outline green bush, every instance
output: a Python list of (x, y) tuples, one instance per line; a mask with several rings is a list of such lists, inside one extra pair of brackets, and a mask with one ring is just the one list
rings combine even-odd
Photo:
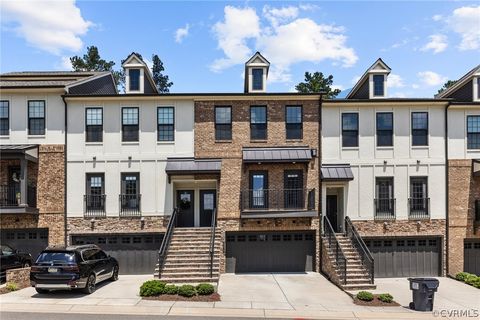
[(140, 288), (140, 296), (154, 296), (163, 294), (165, 289), (166, 283), (158, 280), (150, 280), (145, 282), (144, 282)]
[(214, 293), (215, 291), (214, 286), (210, 284), (206, 283), (202, 283), (198, 285), (197, 284), (196, 290), (199, 295), (209, 295)]
[(178, 294), (181, 296), (187, 297), (191, 297), (195, 295), (196, 295), (196, 291), (194, 286), (190, 285), (183, 285), (178, 288)]
[(369, 292), (365, 291), (361, 291), (356, 294), (357, 299), (364, 301), (372, 301), (374, 298), (373, 294)]
[(9, 291), (17, 291), (19, 288), (17, 284), (13, 282), (10, 282), (6, 283), (6, 289)]
[(465, 278), (464, 282), (468, 284), (473, 286), (476, 283), (480, 280), (480, 278), (475, 275), (471, 274), (470, 274)]
[(393, 300), (393, 296), (388, 293), (383, 293), (385, 294), (380, 294), (378, 297), (379, 300), (386, 303), (391, 303)]
[(456, 274), (455, 278), (460, 281), (465, 281), (465, 280), (470, 274), (466, 272), (461, 272)]
[(178, 287), (175, 285), (166, 285), (164, 289), (164, 294), (175, 295), (178, 293)]

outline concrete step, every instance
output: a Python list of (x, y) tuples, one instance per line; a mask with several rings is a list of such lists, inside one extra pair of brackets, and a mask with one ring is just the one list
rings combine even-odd
[(370, 279), (366, 278), (351, 278), (347, 277), (347, 284), (370, 284)]
[(348, 284), (346, 285), (342, 285), (342, 288), (347, 291), (360, 290), (374, 290), (376, 289), (376, 285), (368, 284)]
[[(193, 256), (187, 255), (179, 255), (175, 256), (173, 255), (169, 255), (171, 256), (167, 256), (164, 262), (165, 264), (172, 263), (192, 263), (196, 264), (200, 263), (204, 263), (208, 262), (209, 263), (211, 258), (210, 255), (202, 255), (198, 256), (198, 255)], [(218, 257), (220, 256), (215, 254), (213, 258), (214, 262), (218, 262), (220, 257)]]
[[(166, 261), (164, 264), (164, 268), (176, 267), (177, 268), (197, 268), (195, 267), (201, 268), (206, 267), (210, 268), (210, 260), (203, 262), (189, 262), (191, 261), (185, 262), (176, 262)], [(219, 267), (219, 261), (214, 261), (213, 265), (215, 269)], [(158, 263), (157, 266), (158, 268)]]
[[(219, 278), (217, 277), (211, 277), (213, 278), (207, 277), (197, 277), (179, 278), (175, 278), (163, 277), (159, 279), (168, 283), (183, 283), (188, 284), (209, 283), (217, 283)], [(158, 274), (154, 277), (158, 279)]]
[[(187, 272), (194, 271), (210, 271), (210, 265), (197, 266), (193, 265), (189, 266), (169, 265), (164, 266), (163, 270), (165, 271), (169, 270), (170, 271), (175, 271), (184, 272), (189, 271)], [(219, 264), (214, 264), (213, 266), (213, 270), (218, 270), (219, 268)]]
[[(168, 272), (162, 271), (162, 279), (164, 274), (165, 278), (166, 277), (174, 279), (181, 278), (209, 278), (211, 273), (207, 272)], [(218, 270), (217, 272), (213, 272), (212, 277), (219, 277), (219, 275)]]

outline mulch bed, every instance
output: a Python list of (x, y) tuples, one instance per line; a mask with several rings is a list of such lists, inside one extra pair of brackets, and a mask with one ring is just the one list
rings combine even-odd
[[(6, 286), (2, 286), (4, 287), (0, 287), (0, 295), (2, 294), (11, 293), (9, 292), (13, 292), (15, 291), (11, 291), (7, 290)], [(19, 286), (17, 291), (28, 287), (30, 286), (26, 285), (24, 286)]]
[(219, 295), (218, 293), (214, 293), (210, 295), (199, 295), (191, 297), (185, 297), (178, 295), (171, 295), (165, 294), (157, 296), (143, 297), (143, 299), (148, 300), (169, 301), (184, 301), (205, 302), (217, 302), (221, 300)]
[(374, 295), (374, 299), (371, 301), (366, 301), (360, 300), (355, 297), (353, 297), (354, 303), (357, 305), (365, 306), (382, 307), (390, 307), (399, 306), (401, 305), (394, 301), (393, 301), (390, 303), (382, 302), (382, 301), (378, 299), (378, 295)]

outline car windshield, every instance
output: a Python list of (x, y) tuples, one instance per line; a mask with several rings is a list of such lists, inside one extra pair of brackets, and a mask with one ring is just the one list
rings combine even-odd
[(75, 254), (72, 252), (42, 252), (37, 259), (36, 263), (71, 263), (75, 262)]

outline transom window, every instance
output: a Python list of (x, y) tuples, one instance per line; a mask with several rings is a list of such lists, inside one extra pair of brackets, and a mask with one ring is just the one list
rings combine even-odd
[(158, 113), (158, 129), (157, 127), (158, 135), (158, 141), (174, 141), (174, 107), (158, 107), (157, 111)]
[(286, 114), (285, 118), (286, 124), (286, 139), (302, 139), (303, 133), (303, 117), (302, 106), (286, 106)]
[(1, 101), (0, 102), (0, 135), (9, 135), (9, 101), (3, 100)]
[(45, 101), (41, 100), (29, 100), (28, 103), (28, 125), (29, 135), (45, 135)]
[(384, 96), (384, 75), (373, 75), (373, 77), (374, 91), (373, 89), (374, 96)]
[(232, 140), (232, 128), (231, 107), (229, 106), (215, 107), (215, 140)]
[(254, 68), (256, 69), (252, 69), (252, 89), (255, 90), (263, 90), (263, 69), (259, 68)]
[(122, 193), (126, 195), (135, 195), (139, 194), (139, 174), (137, 173), (123, 173), (122, 176)]
[(129, 82), (130, 80), (129, 87), (130, 91), (139, 91), (140, 89), (140, 69), (129, 69)]
[(86, 142), (103, 142), (103, 108), (86, 108)]
[(412, 112), (412, 146), (428, 146), (428, 112)]
[(480, 116), (467, 116), (467, 149), (480, 149)]
[(359, 124), (358, 117), (358, 113), (342, 113), (342, 147), (358, 147), (359, 143), (358, 142)]
[(267, 139), (267, 106), (251, 106), (250, 111), (250, 120), (251, 138), (252, 140), (261, 139)]
[(382, 113), (376, 113), (377, 136), (377, 146), (393, 146), (393, 113), (389, 112)]
[(122, 108), (122, 141), (139, 141), (139, 108), (133, 108), (127, 107), (129, 108)]

